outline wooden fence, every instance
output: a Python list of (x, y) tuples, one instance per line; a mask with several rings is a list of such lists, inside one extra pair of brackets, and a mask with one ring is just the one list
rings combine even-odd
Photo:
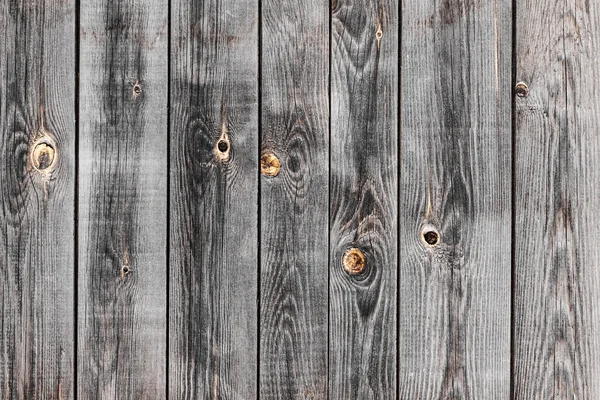
[(600, 399), (600, 169), (600, 3), (585, 0), (3, 0), (0, 11), (0, 399), (326, 399)]

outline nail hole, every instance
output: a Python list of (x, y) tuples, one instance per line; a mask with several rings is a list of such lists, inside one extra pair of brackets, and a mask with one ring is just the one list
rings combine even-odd
[(124, 265), (121, 270), (122, 274), (122, 276), (129, 274), (131, 272), (130, 268), (126, 265)]
[(220, 140), (217, 145), (218, 150), (223, 153), (227, 151), (229, 146), (227, 142), (224, 140)]
[(141, 88), (139, 84), (137, 84), (133, 86), (133, 90), (134, 94), (138, 95), (141, 94)]
[(425, 242), (431, 246), (436, 246), (439, 242), (439, 233), (434, 231), (427, 231), (423, 233), (423, 238)]
[(515, 92), (518, 97), (524, 98), (528, 96), (529, 92), (528, 85), (523, 82), (518, 82), (515, 88)]
[(35, 168), (40, 171), (44, 171), (45, 170), (52, 166), (55, 158), (55, 151), (54, 147), (47, 143), (43, 142), (39, 143), (34, 147), (32, 160)]
[(353, 275), (357, 275), (363, 272), (366, 264), (366, 260), (364, 254), (359, 249), (355, 248), (349, 248), (344, 254), (342, 260), (342, 264), (344, 269), (348, 274)]
[(280, 168), (280, 162), (278, 158), (272, 153), (266, 153), (261, 156), (260, 164), (261, 162), (261, 173), (265, 176), (273, 177), (278, 175)]

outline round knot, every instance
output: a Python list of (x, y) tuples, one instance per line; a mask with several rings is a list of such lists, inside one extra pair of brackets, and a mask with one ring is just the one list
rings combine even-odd
[(280, 162), (278, 158), (272, 153), (266, 153), (261, 156), (260, 164), (261, 162), (261, 172), (264, 176), (273, 177), (277, 176), (280, 170)]
[(427, 229), (423, 231), (422, 236), (424, 242), (428, 245), (432, 247), (436, 246), (440, 241), (440, 237), (439, 232), (433, 229)]
[(519, 97), (524, 98), (528, 96), (529, 92), (528, 86), (524, 82), (520, 82), (516, 84), (515, 90), (515, 94)]
[(342, 260), (342, 264), (344, 269), (348, 274), (353, 275), (357, 275), (363, 272), (366, 264), (366, 260), (364, 255), (359, 249), (355, 248), (349, 248), (344, 254)]
[(42, 171), (46, 170), (52, 166), (55, 160), (55, 151), (54, 147), (50, 144), (46, 142), (38, 142), (34, 147), (32, 153), (32, 161), (33, 165), (37, 170)]

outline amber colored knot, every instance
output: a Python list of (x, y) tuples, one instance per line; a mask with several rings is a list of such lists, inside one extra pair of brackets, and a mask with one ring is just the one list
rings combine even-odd
[(43, 171), (51, 167), (54, 161), (55, 155), (55, 149), (50, 144), (42, 142), (37, 144), (33, 149), (32, 158), (33, 164), (36, 169), (40, 171)]
[(355, 248), (349, 248), (344, 254), (342, 260), (343, 267), (346, 272), (351, 275), (357, 275), (363, 272), (366, 264), (366, 260), (364, 255), (359, 249)]
[(278, 158), (272, 153), (266, 153), (261, 156), (260, 165), (261, 163), (261, 172), (264, 176), (273, 177), (277, 176), (280, 170), (280, 162)]

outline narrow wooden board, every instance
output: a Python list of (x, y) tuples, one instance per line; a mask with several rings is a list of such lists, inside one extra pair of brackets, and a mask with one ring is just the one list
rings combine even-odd
[[(397, 239), (398, 173), (398, 2), (391, 0), (337, 0), (332, 3), (331, 98), (330, 290), (329, 393), (332, 399), (397, 399), (396, 373), (397, 369), (396, 347), (398, 243)], [(364, 270), (356, 275), (347, 274), (343, 264), (344, 255), (352, 249), (364, 258)], [(360, 267), (355, 258), (348, 258), (345, 266)]]
[(262, 176), (260, 194), (261, 228), (260, 345), (260, 397), (266, 399), (295, 398), (325, 398), (327, 394), (327, 378), (328, 220), (329, 179), (328, 170), (328, 119), (329, 21), (328, 2), (316, 0), (292, 0), (288, 1), (266, 0), (262, 2), (262, 109), (261, 154), (273, 154), (279, 159), (280, 169), (276, 176)]
[(576, 398), (591, 399), (600, 397), (600, 272), (600, 254), (597, 237), (597, 222), (600, 216), (600, 191), (598, 172), (600, 168), (600, 91), (600, 6), (595, 2), (558, 1), (549, 0), (531, 3), (517, 2), (516, 79), (527, 85), (528, 92), (516, 97), (515, 256), (514, 399), (554, 398), (559, 399)]
[(80, 398), (158, 399), (166, 396), (166, 282), (167, 122), (167, 57), (168, 9), (166, 0), (82, 0), (80, 6), (80, 133), (79, 154), (78, 345), (77, 379)]
[(173, 0), (172, 5), (171, 69), (170, 226), (169, 395), (173, 399), (251, 399), (257, 396), (258, 307), (257, 302), (258, 280), (258, 191), (258, 2), (254, 0)]
[(75, 0), (34, 2), (6, 1), (0, 4), (0, 202), (0, 294), (2, 305), (0, 328), (0, 399), (72, 399), (74, 376), (74, 272), (75, 100)]
[[(508, 399), (510, 394), (511, 246), (511, 73), (512, 13), (510, 0), (486, 0), (473, 2), (404, 0), (402, 4), (402, 109), (400, 237), (401, 251), (399, 364), (400, 368), (400, 397), (408, 399), (429, 398)], [(437, 232), (439, 244), (432, 246), (424, 238), (435, 244), (433, 235), (427, 232)]]

